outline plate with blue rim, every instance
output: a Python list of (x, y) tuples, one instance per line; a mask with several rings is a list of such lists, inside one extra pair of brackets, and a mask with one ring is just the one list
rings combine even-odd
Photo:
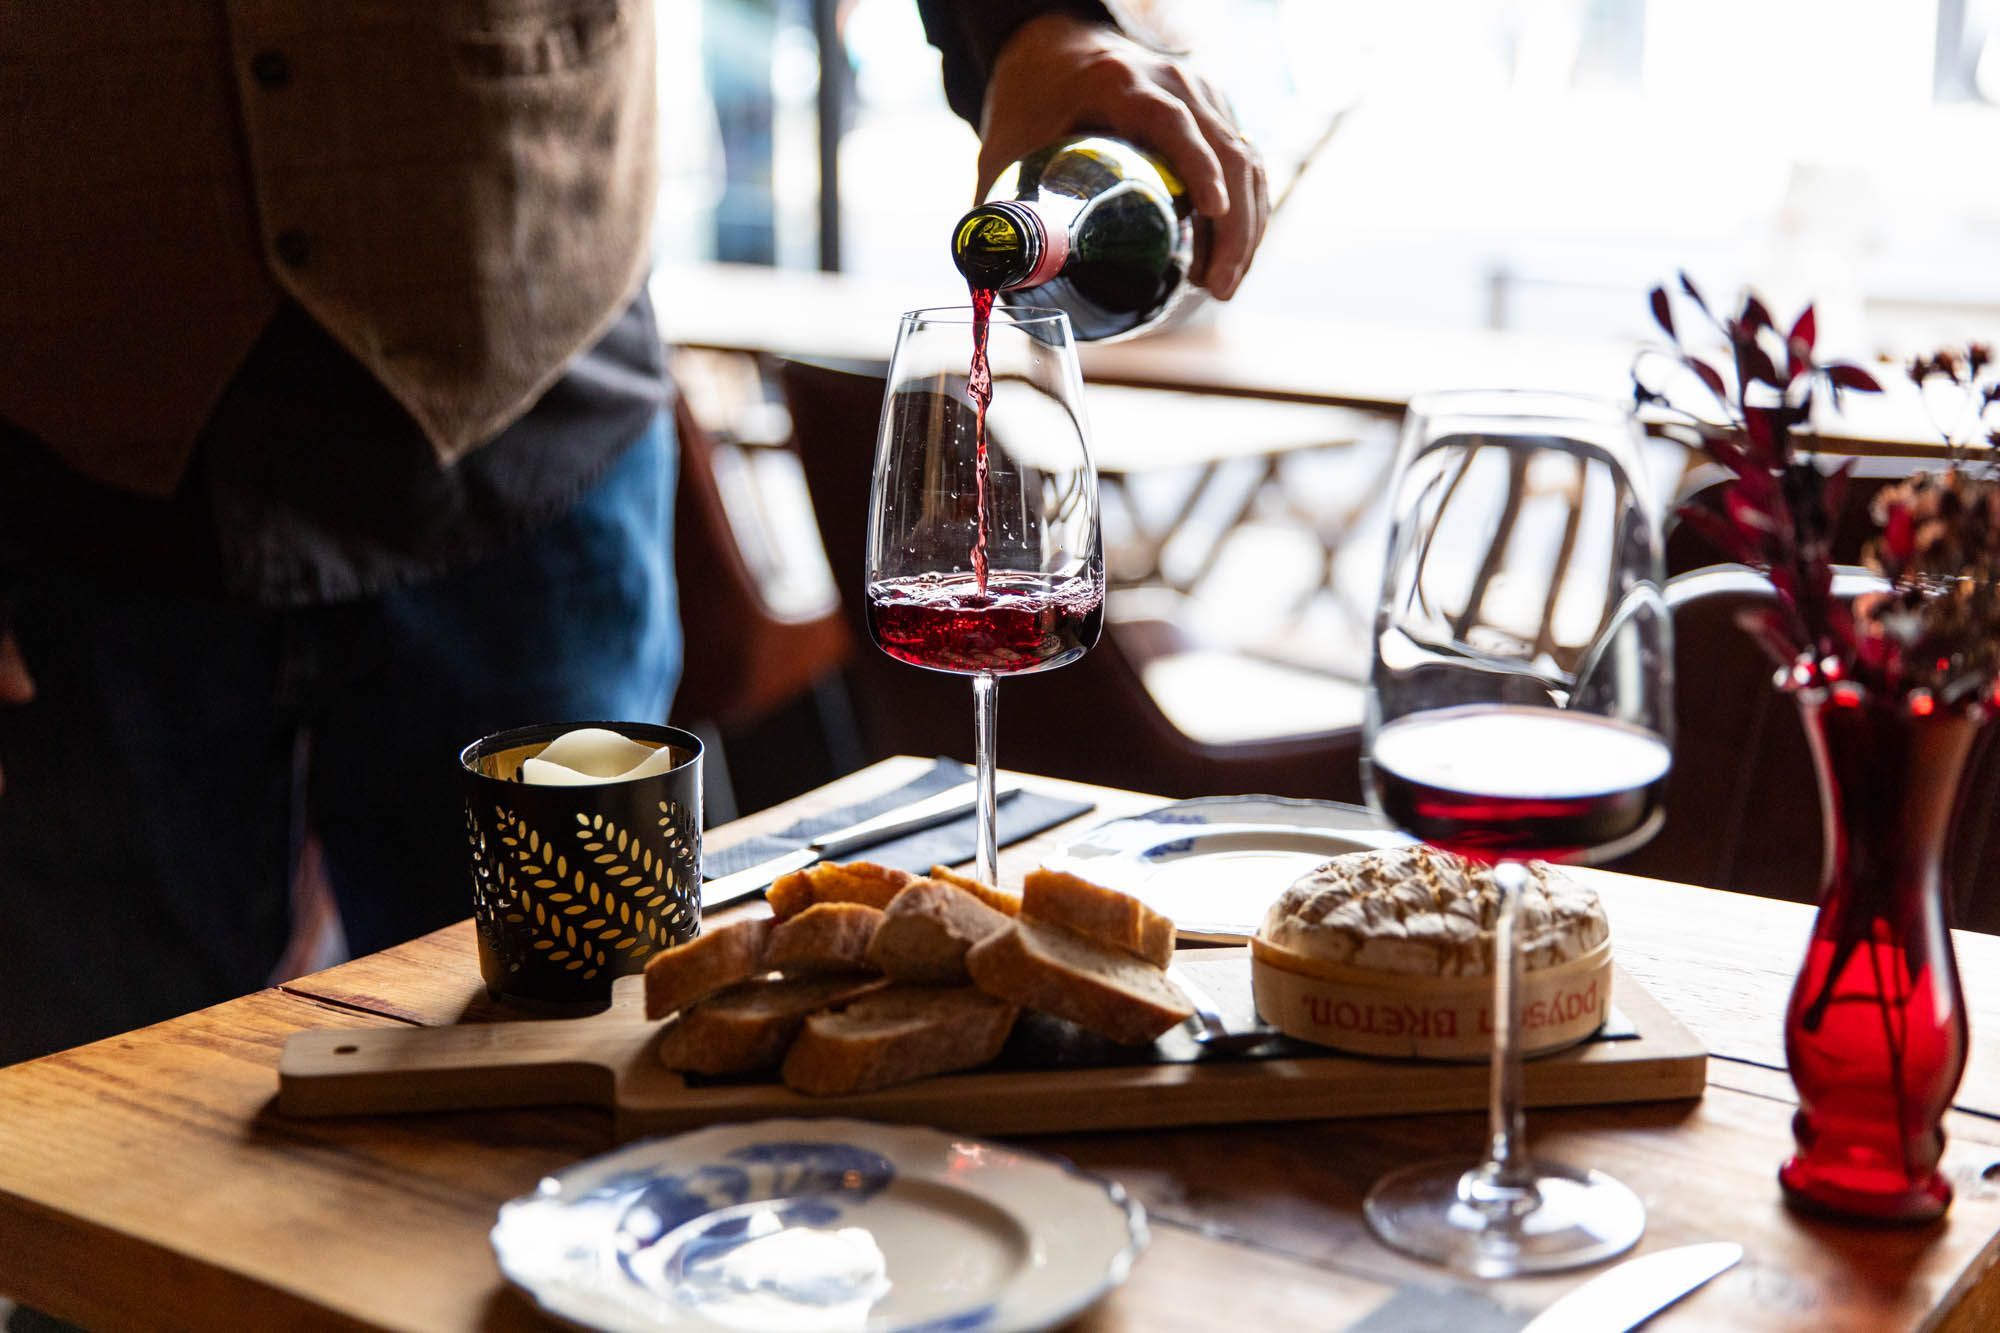
[(1342, 803), (1263, 796), (1221, 796), (1182, 801), (1097, 826), (1049, 861), (1048, 866), (1133, 895), (1174, 921), (1181, 938), (1240, 944), (1256, 933), (1269, 906), (1299, 877), (1337, 855), (1411, 843), (1406, 835), (1388, 828), (1367, 808)]
[(545, 1178), (534, 1192), (503, 1205), (490, 1237), (501, 1270), (549, 1313), (574, 1324), (610, 1330), (685, 1330), (706, 1333), (1004, 1333), (1062, 1325), (1123, 1281), (1148, 1240), (1144, 1210), (1115, 1183), (1080, 1171), (1063, 1159), (922, 1127), (830, 1118), (772, 1120), (721, 1126), (635, 1143)]

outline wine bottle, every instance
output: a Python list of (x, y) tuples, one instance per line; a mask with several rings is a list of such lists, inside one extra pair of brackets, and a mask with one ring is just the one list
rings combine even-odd
[(1047, 146), (1005, 169), (985, 202), (968, 212), (953, 229), (953, 259), (973, 290), (996, 291), (1007, 304), (1056, 307), (1067, 312), (1078, 339), (1100, 340), (1137, 332), (1161, 322), (1187, 298), (1193, 249), (1192, 205), (1179, 181), (1165, 165), (1126, 142), (1105, 137), (1076, 137)]

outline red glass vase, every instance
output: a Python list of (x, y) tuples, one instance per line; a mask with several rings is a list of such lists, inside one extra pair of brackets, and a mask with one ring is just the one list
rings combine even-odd
[(1854, 1220), (1916, 1223), (1940, 1217), (1951, 1201), (1952, 1188), (1937, 1168), (1945, 1140), (1941, 1123), (1964, 1069), (1968, 1029), (1949, 928), (1944, 862), (1963, 778), (1984, 718), (1983, 712), (1923, 708), (1931, 700), (1879, 700), (1849, 686), (1798, 695), (1821, 794), (1825, 855), (1815, 926), (1786, 1017), (1786, 1054), (1801, 1106), (1794, 1119), (1795, 1154), (1778, 1173), (1789, 1202), (1807, 1210)]

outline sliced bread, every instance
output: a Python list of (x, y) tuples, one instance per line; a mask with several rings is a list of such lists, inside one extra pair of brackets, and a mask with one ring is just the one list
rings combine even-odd
[(663, 950), (648, 961), (644, 973), (646, 1018), (656, 1020), (767, 970), (762, 961), (773, 921), (758, 917), (707, 930), (692, 940)]
[(871, 974), (754, 980), (742, 983), (684, 1010), (663, 1028), (657, 1048), (658, 1058), (669, 1069), (707, 1074), (741, 1073), (777, 1065), (809, 1015), (887, 984)]
[(1021, 914), (1051, 924), (1062, 926), (1115, 949), (1120, 949), (1164, 969), (1172, 958), (1175, 942), (1174, 922), (1129, 895), (1091, 883), (1074, 875), (1040, 868), (1025, 876)]
[(798, 914), (816, 903), (845, 902), (859, 903), (879, 909), (885, 908), (894, 897), (918, 877), (908, 872), (869, 862), (834, 863), (821, 862), (806, 869), (780, 877), (766, 892), (766, 899), (776, 917), (783, 919)]
[(982, 1065), (996, 1057), (1007, 1038), (1018, 1012), (1015, 1006), (971, 988), (894, 985), (857, 998), (838, 1011), (816, 1014), (809, 1018), (784, 1059), (782, 1078), (790, 1088), (813, 1096), (870, 1091), (939, 1073)]
[(1011, 919), (965, 890), (935, 879), (919, 879), (895, 898), (882, 916), (867, 953), (867, 963), (899, 981), (940, 985), (966, 983), (965, 953), (974, 943), (1009, 926)]
[(769, 934), (764, 957), (765, 967), (791, 975), (816, 972), (861, 970), (867, 967), (870, 943), (884, 917), (883, 910), (853, 902), (818, 903), (778, 923)]
[(991, 886), (971, 876), (960, 873), (942, 865), (934, 865), (929, 872), (929, 878), (950, 884), (976, 897), (990, 907), (1009, 916), (1018, 915), (1021, 909), (1021, 899), (1019, 895)]
[(1192, 1015), (1192, 1009), (1160, 969), (1128, 953), (1105, 946), (1072, 931), (1024, 917), (972, 947), (965, 959), (973, 983), (987, 994), (1067, 1020), (1087, 1030), (1127, 1045), (1143, 1045)]

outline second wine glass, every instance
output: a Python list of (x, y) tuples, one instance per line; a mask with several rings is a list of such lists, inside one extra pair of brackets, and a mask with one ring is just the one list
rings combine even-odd
[(1391, 494), (1391, 532), (1370, 677), (1366, 729), (1370, 799), (1397, 827), (1490, 869), (1494, 1044), (1487, 1153), (1483, 1161), (1417, 1164), (1378, 1182), (1364, 1208), (1375, 1234), (1394, 1247), (1484, 1278), (1556, 1270), (1598, 1261), (1628, 1249), (1644, 1230), (1644, 1207), (1628, 1188), (1600, 1172), (1530, 1159), (1523, 1129), (1521, 900), (1531, 879), (1526, 860), (1604, 860), (1640, 844), (1659, 826), (1670, 759), (1670, 625), (1661, 592), (1660, 530), (1645, 489), (1636, 429), (1628, 414), (1593, 401), (1538, 393), (1436, 394), (1411, 405)]
[(866, 614), (872, 639), (888, 655), (916, 666), (973, 677), (976, 773), (976, 875), (986, 883), (996, 882), (994, 781), (998, 676), (1051, 670), (1074, 661), (1094, 646), (1102, 630), (1105, 591), (1096, 476), (1091, 460), (1080, 373), (1068, 317), (1059, 311), (1025, 307), (992, 308), (988, 293), (980, 306), (918, 310), (903, 315), (892, 361), (873, 470), (867, 549)]

